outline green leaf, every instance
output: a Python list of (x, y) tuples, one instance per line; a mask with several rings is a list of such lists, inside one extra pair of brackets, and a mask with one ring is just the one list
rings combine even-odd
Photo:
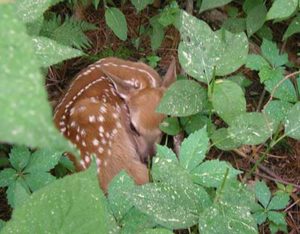
[(39, 171), (35, 171), (34, 173), (26, 174), (24, 177), (25, 180), (28, 185), (28, 186), (32, 192), (33, 192), (47, 185), (56, 180), (56, 177), (47, 172)]
[(214, 8), (225, 5), (226, 4), (227, 4), (233, 0), (202, 0), (201, 9), (200, 7), (200, 12), (202, 12), (206, 10)]
[(154, 229), (146, 229), (143, 231), (139, 233), (141, 234), (172, 234), (174, 233), (170, 230), (161, 228), (156, 228)]
[(270, 80), (279, 75), (281, 75), (281, 68), (277, 69), (275, 69), (269, 66), (264, 66), (264, 68), (263, 66), (259, 72), (260, 82), (263, 83), (266, 81)]
[(300, 117), (299, 119), (300, 113), (300, 102), (297, 102), (291, 109), (288, 113), (286, 118), (285, 121), (285, 133), (286, 135), (295, 139), (300, 140)]
[(28, 165), (25, 169), (25, 172), (32, 172), (30, 173), (37, 171), (42, 172), (46, 172), (52, 169), (57, 165), (59, 161), (62, 156), (62, 152), (58, 152), (53, 150), (45, 149), (39, 149), (33, 153), (30, 159), (30, 161)]
[(268, 214), (264, 209), (260, 211), (253, 214), (253, 215), (256, 220), (257, 224), (260, 225), (266, 221), (268, 216)]
[(30, 194), (27, 190), (22, 184), (17, 181), (15, 184), (13, 192), (14, 194), (14, 208), (18, 208), (25, 204), (28, 200), (30, 196)]
[(242, 74), (238, 74), (233, 76), (228, 77), (228, 80), (232, 81), (236, 83), (241, 87), (242, 87), (242, 89), (249, 87), (252, 83), (252, 81), (247, 78)]
[(206, 187), (216, 187), (220, 186), (224, 179), (225, 173), (226, 175), (226, 170), (229, 169), (228, 176), (227, 174), (227, 179), (231, 179), (236, 177), (242, 171), (239, 171), (235, 169), (229, 164), (223, 161), (215, 160), (209, 160), (204, 162), (197, 167), (191, 172), (193, 176), (193, 181), (198, 184), (202, 185)]
[(292, 15), (296, 10), (298, 6), (298, 0), (275, 0), (272, 5), (272, 6), (268, 12), (267, 14), (267, 18), (268, 20), (275, 19), (284, 19)]
[(135, 7), (137, 11), (138, 12), (139, 12), (147, 7), (147, 5), (152, 4), (153, 2), (153, 0), (131, 0), (131, 2)]
[(268, 63), (262, 56), (254, 54), (249, 54), (247, 58), (246, 67), (251, 69), (254, 70), (258, 71), (262, 69), (262, 67), (268, 67), (269, 65)]
[(17, 0), (16, 7), (17, 7), (16, 11), (17, 15), (21, 18), (23, 22), (31, 22), (38, 19), (38, 18), (42, 16), (45, 11), (51, 6), (63, 0)]
[(261, 5), (263, 2), (263, 0), (245, 0), (243, 6), (243, 8), (244, 12), (248, 14), (251, 10), (259, 5)]
[(286, 225), (285, 217), (285, 213), (270, 211), (268, 213), (268, 218), (269, 220), (277, 225)]
[(273, 32), (271, 28), (265, 24), (257, 31), (256, 35), (257, 33), (257, 36), (261, 38), (262, 39), (273, 40)]
[(1, 219), (0, 220), (0, 233), (1, 231), (5, 225), (7, 223)]
[(202, 162), (205, 157), (205, 154), (208, 149), (209, 139), (207, 135), (206, 127), (201, 129), (189, 135), (189, 137), (184, 140), (181, 145), (179, 154), (180, 164), (189, 171), (193, 170), (195, 168)]
[(153, 27), (152, 33), (150, 34), (151, 46), (152, 50), (155, 51), (158, 49), (163, 41), (165, 33), (164, 29), (161, 25), (157, 23), (151, 27)]
[(244, 207), (237, 207), (221, 204), (215, 204), (208, 208), (200, 214), (199, 219), (199, 230), (201, 234), (218, 234), (222, 233), (239, 234), (243, 233), (244, 234), (257, 234), (257, 228), (256, 223), (252, 217), (248, 209)]
[(216, 147), (222, 150), (224, 150), (226, 151), (238, 148), (242, 144), (238, 141), (234, 141), (229, 134), (227, 128), (221, 128), (213, 132), (212, 136), (211, 134), (211, 139)]
[(166, 92), (163, 97), (157, 109), (158, 112), (174, 116), (186, 116), (194, 114), (200, 112), (203, 108), (206, 103), (207, 99), (206, 92), (204, 88), (200, 86), (197, 82), (190, 80), (179, 80), (172, 84)]
[(159, 158), (166, 159), (176, 162), (178, 162), (177, 158), (175, 154), (171, 149), (166, 146), (156, 145), (156, 157), (154, 159), (157, 157)]
[(258, 200), (263, 206), (264, 208), (268, 208), (267, 207), (270, 201), (271, 197), (271, 193), (268, 187), (264, 181), (257, 181), (255, 185), (255, 193)]
[(285, 40), (294, 34), (299, 33), (300, 31), (300, 14), (298, 14), (289, 25), (285, 32), (283, 36), (284, 41)]
[(40, 66), (47, 67), (56, 64), (64, 60), (84, 55), (84, 53), (79, 50), (68, 47), (60, 44), (55, 41), (45, 37), (36, 37), (32, 39), (35, 52), (40, 62)]
[(172, 1), (168, 6), (164, 8), (162, 12), (161, 12), (159, 16), (158, 21), (162, 26), (166, 27), (172, 24), (176, 21), (177, 18), (179, 13), (180, 13), (179, 7), (176, 1)]
[(138, 233), (142, 232), (146, 228), (151, 228), (156, 226), (157, 225), (154, 221), (153, 218), (138, 210), (137, 208), (133, 207), (125, 216), (121, 221), (122, 230), (121, 231), (122, 234), (127, 234)]
[(161, 124), (159, 126), (162, 131), (167, 134), (170, 135), (174, 136), (178, 134), (181, 130), (178, 119), (175, 117), (167, 117), (169, 118), (165, 118)]
[(226, 123), (230, 124), (234, 117), (246, 112), (246, 101), (243, 90), (242, 90), (240, 86), (235, 83), (235, 82), (227, 80), (217, 80), (214, 85), (212, 97), (212, 103), (213, 107), (216, 112)]
[(292, 80), (285, 80), (283, 83), (282, 81), (284, 78), (284, 70), (282, 67), (278, 67), (270, 73), (271, 77), (267, 80), (265, 82), (265, 87), (267, 91), (271, 93), (275, 91), (273, 90), (276, 89), (276, 90), (273, 96), (274, 97), (278, 98), (284, 101), (292, 102), (296, 102), (297, 101), (297, 97), (295, 89), (291, 81)]
[(287, 62), (288, 64), (288, 56), (286, 53), (280, 54), (280, 52), (278, 48), (277, 47), (276, 43), (273, 42), (266, 39), (263, 39), (263, 41), (261, 47), (262, 54), (272, 65), (275, 68), (286, 64)]
[(32, 40), (26, 34), (26, 29), (16, 18), (16, 10), (12, 4), (1, 4), (0, 9), (0, 22), (7, 22), (4, 24), (0, 24), (0, 32), (8, 31), (0, 36), (0, 51), (1, 49), (0, 64), (1, 75), (0, 84), (0, 107), (1, 111), (0, 120), (0, 141), (22, 145), (23, 144), (32, 147), (50, 148), (65, 151), (75, 152), (74, 150), (54, 126), (52, 118), (52, 111), (49, 104), (47, 94), (44, 85), (44, 80), (40, 73), (40, 67), (32, 46)]
[(229, 74), (237, 70), (242, 65), (245, 63), (248, 53), (248, 41), (245, 33), (233, 34), (223, 29), (213, 32), (206, 23), (184, 12), (182, 12), (180, 19), (179, 30), (181, 34), (181, 40), (178, 50), (178, 54), (180, 63), (187, 73), (193, 77), (203, 82), (208, 83), (212, 78), (215, 70), (215, 75), (222, 76)]
[(280, 123), (280, 122), (284, 120), (287, 114), (292, 107), (293, 105), (290, 103), (285, 101), (277, 100), (272, 100), (263, 111), (269, 115), (274, 121), (276, 123), (275, 125), (276, 127), (274, 128), (278, 128), (278, 126)]
[(108, 192), (108, 199), (110, 204), (110, 208), (112, 209), (114, 217), (119, 221), (123, 218), (126, 213), (131, 209), (133, 205), (129, 198), (125, 196), (126, 192), (130, 193), (130, 190), (134, 188), (135, 184), (133, 180), (126, 172), (122, 171), (118, 175), (114, 177), (112, 181), (110, 182)]
[(264, 142), (270, 137), (271, 137), (274, 130), (274, 124), (269, 117), (265, 114), (256, 112), (246, 113), (242, 114), (234, 119), (231, 123), (231, 125), (228, 129), (228, 133), (232, 139), (236, 142), (240, 142), (242, 144), (256, 145)]
[(208, 125), (210, 120), (208, 117), (200, 113), (198, 113), (198, 114), (190, 116), (180, 118), (180, 122), (184, 129), (187, 133), (188, 134), (190, 134)]
[(264, 25), (266, 18), (267, 11), (266, 7), (264, 3), (263, 3), (256, 6), (247, 13), (246, 23), (247, 27), (247, 33), (249, 37), (253, 35), (256, 32)]
[(145, 213), (154, 218), (155, 222), (165, 227), (172, 229), (177, 229), (186, 228), (196, 224), (198, 219), (198, 215), (203, 209), (203, 205), (209, 205), (207, 202), (208, 197), (205, 191), (200, 187), (195, 185), (192, 187), (188, 186), (180, 188), (171, 186), (166, 183), (161, 183), (159, 184), (148, 184), (136, 187), (131, 196), (135, 206), (144, 213)]
[(268, 207), (268, 210), (278, 210), (286, 208), (286, 207), (288, 204), (290, 199), (288, 194), (284, 193), (280, 193), (282, 194), (276, 194), (271, 200)]
[(229, 18), (225, 20), (222, 26), (222, 28), (226, 29), (226, 30), (231, 32), (232, 33), (240, 33), (246, 30), (246, 20), (243, 18)]
[(75, 233), (107, 233), (107, 229), (106, 224), (107, 220), (103, 193), (100, 191), (94, 165), (89, 170), (69, 176), (63, 178), (54, 182), (50, 185), (34, 193), (23, 206), (13, 212), (13, 218), (7, 224), (1, 233)]
[(26, 146), (14, 146), (11, 151), (9, 155), (9, 160), (13, 168), (20, 172), (21, 171), (26, 167), (29, 162), (31, 153), (30, 152)]
[(127, 39), (127, 24), (126, 19), (123, 13), (117, 8), (112, 7), (105, 10), (105, 17), (106, 23), (109, 27), (115, 34), (118, 38), (124, 41)]
[(13, 183), (16, 179), (17, 177), (17, 173), (14, 169), (10, 168), (5, 168), (7, 169), (3, 169), (0, 173), (0, 187), (4, 187), (8, 186)]

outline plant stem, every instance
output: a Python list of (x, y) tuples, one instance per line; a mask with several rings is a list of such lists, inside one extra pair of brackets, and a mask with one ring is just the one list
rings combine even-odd
[(218, 201), (223, 190), (225, 186), (226, 181), (229, 173), (229, 169), (227, 166), (226, 170), (222, 183), (220, 188), (217, 192), (216, 196), (214, 200), (214, 203), (218, 202)]

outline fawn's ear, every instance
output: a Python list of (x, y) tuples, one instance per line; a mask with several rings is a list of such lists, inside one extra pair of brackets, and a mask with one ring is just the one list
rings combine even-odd
[(162, 82), (162, 87), (168, 88), (170, 85), (176, 81), (176, 61), (174, 57), (173, 57), (168, 69), (165, 76), (164, 77), (163, 84)]
[(149, 87), (155, 88), (161, 86), (161, 79), (157, 72), (146, 64), (139, 62), (131, 62), (116, 58), (107, 58), (101, 60), (98, 62), (101, 66), (102, 71), (110, 78), (114, 85), (118, 93), (122, 98), (126, 99), (131, 91), (136, 90), (140, 90)]

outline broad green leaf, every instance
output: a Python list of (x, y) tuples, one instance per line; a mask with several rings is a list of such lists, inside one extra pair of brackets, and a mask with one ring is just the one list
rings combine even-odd
[(269, 65), (268, 63), (262, 56), (254, 54), (249, 54), (247, 58), (247, 61), (245, 66), (253, 70), (254, 70), (258, 71), (262, 69), (262, 67), (268, 67)]
[(175, 117), (168, 117), (170, 118), (165, 118), (161, 124), (159, 126), (162, 131), (167, 134), (170, 135), (174, 136), (178, 134), (181, 130), (178, 119)]
[(131, 197), (135, 205), (138, 209), (152, 217), (158, 224), (171, 229), (181, 229), (189, 227), (197, 223), (199, 214), (203, 209), (203, 205), (209, 205), (206, 192), (200, 187), (195, 185), (192, 187), (188, 186), (181, 188), (177, 188), (165, 183), (154, 184), (152, 183), (136, 187), (136, 188), (131, 195)]
[(37, 171), (42, 172), (46, 172), (52, 169), (57, 165), (59, 161), (62, 156), (62, 152), (58, 152), (53, 150), (45, 149), (39, 149), (32, 154), (30, 158), (30, 162), (29, 163), (25, 169), (25, 172), (29, 172), (31, 173)]
[(201, 9), (200, 7), (200, 12), (202, 12), (206, 10), (214, 8), (225, 5), (226, 4), (232, 1), (233, 0), (202, 0)]
[(278, 48), (277, 47), (276, 43), (273, 42), (266, 39), (264, 39), (261, 46), (262, 55), (271, 63), (273, 67), (278, 67), (286, 64), (287, 62), (288, 64), (288, 55), (285, 53), (281, 54)]
[(296, 11), (298, 4), (298, 0), (275, 0), (272, 5), (272, 6), (268, 12), (267, 14), (267, 18), (268, 20), (275, 19), (284, 19), (290, 16)]
[(281, 194), (276, 194), (271, 200), (268, 206), (268, 210), (278, 210), (286, 208), (286, 207), (288, 204), (290, 199), (288, 194), (284, 193), (279, 193)]
[(227, 128), (221, 128), (213, 132), (212, 136), (211, 134), (211, 139), (216, 147), (222, 150), (224, 150), (226, 151), (238, 148), (242, 144), (238, 141), (234, 141), (229, 134)]
[(189, 171), (193, 170), (195, 168), (202, 162), (205, 157), (205, 154), (208, 149), (209, 139), (207, 135), (206, 127), (201, 129), (189, 135), (189, 137), (184, 140), (181, 145), (179, 154), (180, 164)]
[(287, 116), (285, 120), (285, 133), (286, 135), (295, 139), (300, 140), (300, 102), (297, 102), (291, 109), (287, 114)]
[(244, 113), (237, 117), (231, 122), (231, 126), (227, 129), (230, 136), (235, 142), (239, 142), (242, 144), (256, 145), (264, 142), (270, 137), (271, 137), (274, 130), (274, 124), (269, 117), (265, 114), (256, 112), (250, 113)]
[(298, 14), (289, 25), (285, 32), (283, 36), (284, 41), (285, 40), (294, 34), (299, 33), (300, 31), (300, 14)]
[(246, 100), (242, 88), (234, 82), (233, 81), (225, 80), (217, 80), (214, 85), (212, 97), (212, 103), (213, 107), (216, 112), (226, 123), (230, 124), (234, 117), (246, 112)]
[(37, 19), (42, 16), (45, 11), (51, 6), (56, 4), (57, 3), (63, 1), (61, 0), (17, 0), (16, 3), (16, 8), (17, 6), (16, 12), (17, 14), (23, 22), (31, 22)]
[(1, 219), (0, 220), (0, 233), (1, 231), (5, 225), (7, 223)]
[(105, 17), (106, 23), (109, 27), (115, 34), (118, 38), (124, 41), (127, 39), (127, 24), (126, 19), (124, 15), (118, 8), (111, 7), (105, 10)]
[(271, 193), (268, 187), (264, 181), (257, 181), (255, 185), (255, 193), (258, 200), (263, 206), (263, 207), (267, 208), (268, 205), (270, 201), (271, 197)]
[(24, 205), (14, 211), (12, 219), (6, 225), (2, 232), (3, 234), (8, 233), (75, 233), (107, 233), (107, 229), (106, 225), (107, 219), (105, 213), (104, 196), (100, 189), (95, 171), (94, 165), (87, 171), (68, 176), (54, 182), (50, 185), (33, 193)]
[(270, 73), (271, 77), (267, 80), (264, 82), (266, 90), (271, 93), (275, 91), (274, 95), (273, 96), (280, 99), (284, 101), (292, 102), (296, 102), (297, 101), (297, 97), (295, 89), (292, 83), (289, 79), (282, 82), (284, 78), (284, 70), (282, 67), (278, 67)]
[(158, 112), (174, 116), (188, 116), (200, 112), (203, 108), (207, 101), (206, 90), (196, 82), (192, 80), (180, 80), (173, 83), (170, 87), (166, 92), (163, 97), (157, 109)]
[(275, 126), (276, 129), (282, 120), (283, 121), (289, 111), (292, 107), (293, 105), (290, 103), (285, 101), (277, 100), (272, 100), (266, 107), (263, 111), (269, 115), (274, 121), (276, 124), (275, 123), (276, 128)]
[(0, 187), (4, 187), (8, 186), (15, 181), (17, 177), (17, 173), (14, 169), (10, 168), (5, 168), (7, 169), (3, 169), (0, 173)]
[(260, 69), (259, 74), (260, 82), (263, 83), (266, 81), (274, 79), (274, 77), (279, 76), (283, 73), (281, 73), (281, 68), (277, 68), (277, 70), (275, 67), (275, 69), (269, 66), (265, 66)]
[[(156, 145), (156, 156), (163, 159), (167, 159), (175, 162), (178, 162), (177, 158), (175, 154), (171, 149), (166, 146)], [(156, 158), (155, 156), (154, 160)]]
[(124, 195), (125, 192), (128, 191), (130, 192), (131, 189), (134, 188), (135, 184), (133, 180), (126, 172), (122, 171), (118, 175), (114, 177), (112, 181), (110, 182), (108, 192), (108, 196), (110, 207), (112, 210), (115, 218), (119, 221), (120, 221), (133, 205), (129, 199), (129, 198)]
[(182, 11), (178, 27), (181, 34), (181, 40), (178, 50), (178, 54), (180, 63), (187, 73), (193, 77), (203, 82), (208, 83), (212, 78), (215, 70), (215, 75), (222, 76), (229, 74), (235, 71), (246, 62), (246, 60), (248, 53), (248, 41), (245, 33), (233, 34), (223, 29), (213, 32), (206, 23)]
[(268, 213), (268, 218), (269, 220), (277, 225), (286, 225), (285, 217), (285, 213), (271, 211), (269, 212)]
[(187, 133), (188, 134), (190, 134), (200, 129), (209, 124), (210, 119), (206, 116), (200, 113), (195, 115), (180, 118), (180, 122), (184, 129)]
[(226, 29), (226, 30), (231, 32), (232, 33), (240, 33), (246, 30), (246, 22), (245, 18), (229, 18), (225, 20), (222, 26), (222, 28)]
[(0, 9), (0, 22), (7, 22), (4, 24), (0, 24), (0, 31), (5, 33), (0, 34), (0, 48), (1, 52), (0, 61), (0, 69), (2, 72), (0, 76), (0, 108), (1, 112), (0, 119), (0, 140), (3, 142), (15, 143), (20, 145), (24, 144), (33, 148), (38, 147), (50, 148), (65, 151), (65, 150), (74, 151), (68, 143), (54, 126), (52, 118), (52, 113), (44, 86), (44, 80), (40, 73), (40, 67), (32, 46), (32, 40), (26, 34), (26, 29), (16, 18), (16, 10), (13, 4), (1, 4)]
[(244, 234), (257, 234), (258, 232), (257, 228), (256, 223), (248, 209), (244, 207), (226, 205), (224, 204), (215, 204), (211, 207), (210, 207), (200, 214), (199, 219), (199, 230), (201, 234), (218, 234), (222, 233), (239, 234), (243, 233)]
[(47, 67), (56, 64), (64, 60), (84, 55), (84, 53), (79, 50), (63, 45), (60, 44), (55, 41), (45, 37), (36, 37), (32, 39), (35, 52), (40, 62), (40, 66)]
[(126, 213), (125, 217), (121, 220), (121, 224), (122, 228), (121, 233), (124, 234), (140, 233), (141, 232), (146, 228), (151, 228), (156, 226), (157, 225), (154, 221), (152, 217), (143, 213), (136, 208), (134, 206), (130, 211)]
[(264, 3), (257, 5), (247, 13), (246, 24), (248, 37), (252, 36), (252, 35), (260, 29), (264, 24), (266, 19), (267, 9)]
[(146, 229), (143, 231), (139, 233), (141, 234), (172, 234), (174, 233), (170, 230), (161, 228), (156, 228), (154, 229)]
[(9, 155), (9, 160), (13, 168), (20, 172), (21, 171), (26, 167), (29, 162), (31, 153), (30, 153), (29, 149), (25, 146), (14, 146), (11, 151)]
[(202, 185), (206, 187), (216, 187), (220, 186), (223, 180), (226, 173), (226, 170), (229, 169), (229, 171), (227, 177), (229, 179), (235, 178), (241, 172), (235, 169), (229, 164), (223, 161), (215, 160), (209, 160), (204, 162), (197, 167), (191, 172), (193, 176), (193, 181), (198, 184)]
[(153, 0), (131, 0), (131, 2), (135, 7), (137, 11), (138, 12), (139, 12), (147, 7), (147, 5), (151, 4), (152, 2), (153, 4)]
[(47, 185), (56, 180), (56, 177), (55, 177), (48, 172), (40, 171), (35, 171), (35, 172), (27, 174), (24, 175), (24, 179), (26, 182), (31, 191), (33, 192)]

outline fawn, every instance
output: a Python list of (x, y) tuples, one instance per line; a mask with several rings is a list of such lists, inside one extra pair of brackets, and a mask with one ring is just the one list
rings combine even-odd
[(172, 61), (163, 80), (154, 69), (143, 63), (127, 61), (112, 57), (100, 60), (80, 72), (70, 86), (55, 110), (54, 118), (55, 124), (62, 134), (80, 149), (81, 159), (79, 163), (74, 156), (70, 155), (71, 160), (75, 163), (77, 170), (83, 170), (89, 166), (91, 160), (90, 156), (95, 154), (101, 188), (106, 192), (109, 182), (123, 169), (134, 179), (137, 184), (143, 184), (148, 182), (148, 168), (144, 163), (148, 157), (154, 154), (155, 145), (161, 138), (162, 134), (158, 126), (166, 116), (155, 111), (166, 89), (175, 81), (176, 73), (175, 59)]

